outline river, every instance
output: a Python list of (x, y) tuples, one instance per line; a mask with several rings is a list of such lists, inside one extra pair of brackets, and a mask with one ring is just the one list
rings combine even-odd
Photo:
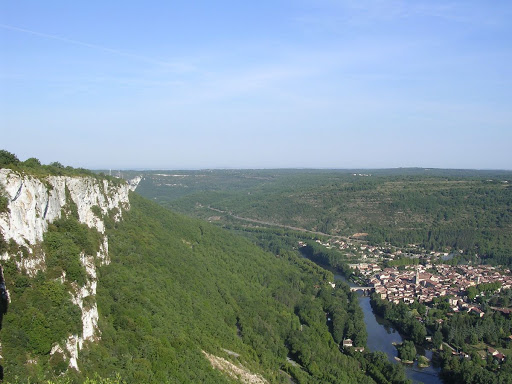
[[(398, 354), (396, 348), (392, 343), (401, 343), (403, 340), (401, 336), (393, 327), (389, 322), (379, 316), (375, 315), (370, 304), (370, 298), (367, 296), (360, 296), (359, 302), (364, 314), (364, 319), (368, 335), (367, 346), (372, 351), (380, 351), (385, 352), (391, 362), (399, 363), (394, 359)], [(443, 384), (438, 375), (440, 371), (439, 367), (430, 366), (426, 368), (419, 368), (416, 361), (413, 365), (405, 365), (406, 373), (407, 377), (415, 383), (436, 384)], [(417, 347), (418, 353), (425, 355), (430, 361), (432, 358), (432, 351)]]
[[(364, 314), (364, 319), (368, 335), (367, 346), (371, 351), (381, 351), (385, 353), (390, 361), (399, 364), (394, 358), (399, 355), (393, 343), (401, 343), (403, 340), (401, 336), (388, 321), (382, 318), (374, 313), (370, 303), (370, 297), (361, 295), (359, 298), (359, 303)], [(441, 384), (443, 383), (439, 377), (440, 368), (432, 365), (426, 368), (419, 368), (416, 361), (413, 365), (408, 365), (404, 364), (407, 376), (413, 383), (434, 384)], [(317, 263), (322, 267), (333, 272), (336, 281), (343, 281), (353, 287), (359, 286), (350, 281), (343, 276), (327, 266)], [(417, 347), (418, 353), (422, 354), (432, 361), (432, 351)]]

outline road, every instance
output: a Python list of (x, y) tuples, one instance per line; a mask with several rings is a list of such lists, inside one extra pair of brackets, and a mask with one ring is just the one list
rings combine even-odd
[(236, 215), (231, 212), (222, 210), (208, 206), (207, 208), (213, 211), (227, 215), (238, 220), (264, 225), (282, 228), (307, 233), (339, 239), (344, 241), (348, 241), (348, 238), (344, 236), (334, 235), (329, 234), (321, 232), (308, 230), (303, 228), (291, 226), (275, 223), (254, 219), (243, 217)]

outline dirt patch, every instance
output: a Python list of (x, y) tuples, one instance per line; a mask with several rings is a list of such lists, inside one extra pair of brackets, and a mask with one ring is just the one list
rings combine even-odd
[(215, 369), (218, 369), (233, 378), (238, 380), (243, 383), (252, 384), (266, 384), (268, 383), (262, 376), (252, 373), (246, 368), (241, 365), (236, 365), (223, 358), (212, 355), (202, 351), (207, 358)]

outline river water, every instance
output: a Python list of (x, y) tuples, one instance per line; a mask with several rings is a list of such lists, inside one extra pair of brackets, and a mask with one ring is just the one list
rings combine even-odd
[[(401, 336), (388, 321), (382, 318), (374, 313), (370, 303), (370, 297), (361, 295), (359, 298), (359, 303), (364, 314), (364, 319), (368, 335), (367, 346), (371, 351), (383, 351), (388, 357), (389, 361), (399, 364), (395, 359), (398, 355), (397, 351), (393, 343), (401, 343), (403, 340)], [(419, 368), (416, 361), (413, 365), (405, 365), (406, 375), (413, 383), (434, 384), (443, 384), (439, 376), (440, 368), (432, 364), (426, 368)], [(350, 281), (327, 266), (319, 264), (320, 266), (333, 272), (336, 281), (343, 281), (353, 287), (359, 286)], [(432, 351), (417, 347), (418, 353), (423, 355), (432, 361)]]
[[(393, 343), (401, 343), (403, 340), (401, 336), (392, 326), (389, 322), (374, 313), (371, 306), (369, 296), (360, 296), (359, 302), (364, 314), (364, 319), (368, 335), (367, 346), (372, 351), (380, 351), (385, 352), (391, 362), (398, 363), (394, 358), (399, 355)], [(439, 367), (436, 367), (432, 365), (426, 368), (419, 368), (416, 361), (413, 365), (405, 365), (406, 373), (407, 377), (415, 383), (436, 384), (441, 384), (442, 382), (438, 375), (440, 371)], [(418, 352), (431, 360), (433, 352), (417, 347)]]

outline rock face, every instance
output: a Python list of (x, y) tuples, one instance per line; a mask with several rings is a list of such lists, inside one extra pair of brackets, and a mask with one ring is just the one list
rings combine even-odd
[(121, 215), (122, 209), (129, 209), (129, 201), (128, 196), (130, 188), (128, 184), (116, 185), (106, 180), (99, 181), (91, 177), (76, 177), (52, 176), (42, 179), (17, 174), (8, 169), (0, 169), (0, 183), (4, 188), (10, 200), (8, 207), (9, 213), (0, 214), (0, 228), (6, 241), (13, 239), (18, 244), (30, 247), (43, 239), (43, 233), (47, 230), (48, 224), (61, 216), (62, 209), (71, 200), (77, 207), (80, 222), (97, 229), (100, 233), (104, 233), (104, 222), (94, 214), (92, 207), (98, 206), (103, 214), (117, 207)]
[[(69, 335), (68, 339), (61, 341), (63, 345), (55, 344), (51, 353), (66, 351), (70, 367), (78, 369), (77, 356), (85, 341), (94, 341), (100, 337), (98, 326), (98, 313), (95, 298), (97, 281), (95, 260), (99, 259), (104, 264), (109, 264), (108, 249), (108, 239), (105, 233), (105, 225), (101, 217), (106, 214), (114, 214), (114, 220), (121, 220), (123, 211), (130, 208), (129, 197), (130, 185), (125, 182), (115, 182), (88, 177), (49, 176), (42, 178), (19, 174), (8, 169), (0, 169), (0, 188), (8, 199), (7, 212), (0, 212), (0, 233), (6, 242), (13, 241), (19, 246), (27, 249), (29, 254), (21, 252), (15, 255), (7, 253), (0, 254), (0, 261), (16, 257), (18, 268), (26, 271), (29, 276), (35, 276), (39, 269), (45, 270), (45, 257), (41, 250), (34, 252), (37, 245), (41, 243), (50, 223), (59, 218), (71, 206), (76, 207), (79, 221), (103, 235), (100, 251), (95, 255), (82, 254), (81, 261), (87, 272), (87, 281), (83, 287), (73, 285), (72, 300), (82, 310), (82, 335)], [(86, 297), (93, 298), (88, 300), (86, 306), (83, 302)], [(60, 278), (65, 281), (65, 274)]]
[(130, 190), (135, 191), (138, 186), (140, 182), (143, 178), (142, 176), (138, 176), (130, 180), (128, 180), (128, 183), (130, 187)]

